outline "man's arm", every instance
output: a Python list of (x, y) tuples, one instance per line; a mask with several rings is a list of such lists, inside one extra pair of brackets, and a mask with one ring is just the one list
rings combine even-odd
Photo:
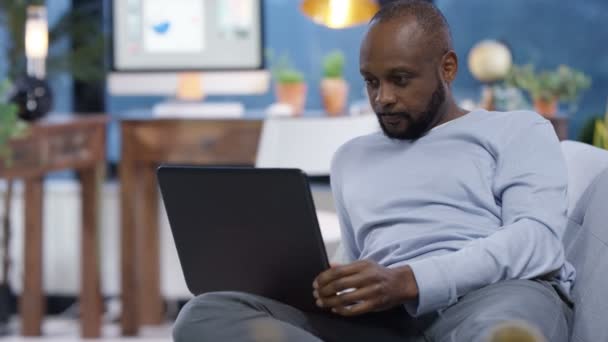
[(533, 124), (529, 129), (521, 130), (504, 147), (498, 157), (494, 187), (495, 197), (501, 201), (503, 226), (487, 238), (475, 240), (461, 250), (445, 255), (423, 259), (410, 263), (419, 289), (419, 299), (417, 305), (405, 305), (411, 315), (418, 315), (444, 308), (456, 302), (459, 297), (471, 291), (502, 280), (515, 279), (531, 279), (558, 270), (565, 262), (562, 239), (567, 220), (567, 174), (560, 147), (550, 123), (544, 121)]
[(344, 160), (345, 148), (344, 146), (338, 150), (332, 160), (330, 170), (330, 183), (335, 206), (340, 225), (341, 232), (340, 253), (341, 253), (339, 262), (351, 262), (357, 259), (359, 254), (356, 249), (354, 230), (351, 223), (344, 203), (344, 199), (342, 191), (342, 171), (344, 167)]

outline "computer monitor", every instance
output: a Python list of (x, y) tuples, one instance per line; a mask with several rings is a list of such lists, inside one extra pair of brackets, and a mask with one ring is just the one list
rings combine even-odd
[(113, 65), (115, 70), (122, 71), (240, 70), (245, 69), (259, 69), (263, 67), (263, 44), (261, 0), (223, 0), (219, 1), (197, 0), (113, 0)]
[(265, 93), (268, 88), (269, 74), (264, 68), (263, 15), (262, 0), (112, 0), (113, 41), (112, 46), (112, 71), (108, 80), (109, 92), (114, 95), (175, 95), (182, 85), (182, 76), (187, 73), (189, 78), (200, 76), (204, 95), (240, 95)]

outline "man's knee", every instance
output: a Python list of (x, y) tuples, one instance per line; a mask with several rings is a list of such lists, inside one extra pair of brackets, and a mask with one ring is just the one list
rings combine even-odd
[(217, 316), (227, 317), (230, 310), (238, 310), (243, 304), (242, 298), (248, 295), (235, 292), (213, 292), (200, 295), (192, 299), (181, 309), (179, 314), (173, 327), (173, 340), (177, 342), (188, 341), (197, 341), (202, 339), (206, 332), (212, 332)]
[(541, 335), (550, 341), (568, 341), (568, 326), (565, 318), (566, 314), (565, 305), (553, 288), (549, 285), (535, 281), (517, 280), (519, 281), (507, 281), (493, 285), (464, 297), (462, 301), (451, 309), (446, 310), (446, 318), (450, 319), (453, 325), (452, 336), (452, 341), (488, 341), (487, 337), (498, 328), (507, 325), (515, 325), (521, 328), (503, 329), (503, 332), (515, 333), (519, 331), (528, 331), (529, 335)]
[(450, 341), (486, 342), (505, 341), (540, 342), (548, 341), (543, 336), (539, 328), (530, 322), (514, 319), (495, 317), (486, 317), (483, 315), (473, 315), (466, 319), (452, 331)]

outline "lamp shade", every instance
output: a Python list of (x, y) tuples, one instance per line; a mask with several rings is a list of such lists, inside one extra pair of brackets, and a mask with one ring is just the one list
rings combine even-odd
[(28, 6), (27, 11), (27, 16), (25, 28), (25, 46), (26, 56), (29, 58), (46, 58), (48, 50), (48, 27), (46, 10), (44, 6)]
[(379, 6), (376, 1), (372, 0), (304, 0), (301, 5), (301, 11), (315, 22), (331, 28), (344, 28), (366, 23), (378, 12)]

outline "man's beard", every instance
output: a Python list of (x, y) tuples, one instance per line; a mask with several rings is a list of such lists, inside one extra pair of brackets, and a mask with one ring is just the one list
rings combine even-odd
[[(378, 120), (383, 131), (386, 136), (392, 139), (405, 140), (415, 140), (421, 137), (429, 131), (436, 123), (440, 121), (440, 108), (445, 100), (445, 90), (441, 82), (439, 82), (437, 87), (433, 93), (425, 111), (424, 111), (415, 117), (419, 118), (415, 120), (413, 115), (409, 112), (381, 113), (377, 113)], [(407, 129), (399, 132), (392, 131), (386, 127), (381, 118), (382, 115), (398, 115), (408, 122)]]

